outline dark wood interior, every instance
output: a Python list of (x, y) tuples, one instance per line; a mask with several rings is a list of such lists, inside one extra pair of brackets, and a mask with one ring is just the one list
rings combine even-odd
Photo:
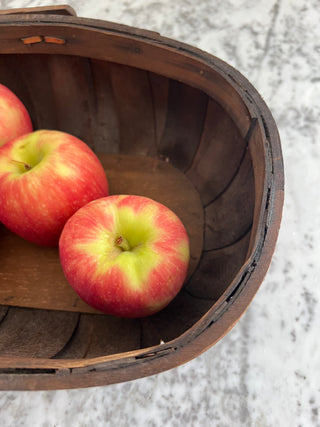
[[(127, 351), (159, 344), (160, 340), (168, 341), (177, 337), (198, 321), (227, 288), (246, 258), (254, 206), (254, 179), (251, 158), (245, 140), (228, 114), (218, 103), (201, 91), (180, 82), (140, 69), (107, 62), (71, 56), (45, 55), (1, 55), (0, 80), (22, 99), (31, 115), (35, 129), (58, 129), (75, 135), (86, 142), (100, 157), (109, 179), (111, 194), (137, 194), (149, 196), (173, 209), (183, 220), (191, 240), (191, 270), (188, 279), (179, 295), (163, 312), (141, 320), (114, 319), (102, 314), (81, 314), (95, 311), (80, 300), (66, 282), (61, 269), (57, 249), (39, 247), (23, 240), (1, 227), (0, 251), (2, 288), (0, 292), (1, 304), (11, 305), (0, 325), (0, 355), (44, 357), (89, 357), (107, 355), (117, 351)], [(28, 346), (18, 345), (22, 338), (13, 339), (12, 331), (21, 331)], [(121, 348), (116, 344), (119, 327), (123, 334)], [(32, 323), (26, 322), (25, 313), (32, 317)], [(72, 330), (64, 328), (66, 323), (73, 326)], [(52, 334), (59, 329), (65, 334)], [(39, 333), (35, 333), (35, 325), (39, 325)], [(45, 312), (41, 308), (51, 309)]]
[(63, 277), (57, 249), (41, 248), (22, 240), (0, 225), (0, 385), (11, 388), (53, 388), (86, 386), (127, 380), (169, 369), (199, 354), (223, 336), (240, 317), (258, 288), (270, 262), (280, 221), (283, 196), (282, 161), (277, 131), (269, 111), (250, 84), (237, 72), (217, 59), (187, 46), (162, 38), (157, 34), (98, 21), (50, 15), (11, 18), (0, 16), (0, 81), (20, 97), (30, 113), (35, 129), (55, 129), (71, 133), (86, 142), (99, 156), (109, 180), (111, 194), (142, 194), (164, 203), (178, 214), (186, 226), (191, 241), (191, 259), (188, 277), (179, 295), (161, 312), (143, 319), (124, 319), (107, 316), (92, 309), (80, 300)]

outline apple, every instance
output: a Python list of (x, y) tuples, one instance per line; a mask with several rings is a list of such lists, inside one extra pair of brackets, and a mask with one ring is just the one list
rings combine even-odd
[(22, 135), (32, 132), (33, 129), (31, 120), (29, 114), (20, 99), (8, 88), (0, 83), (0, 146)]
[(0, 221), (9, 229), (25, 239), (38, 244), (48, 246), (58, 246), (59, 238), (64, 225), (71, 215), (82, 206), (95, 199), (108, 196), (108, 181), (103, 168), (98, 158), (86, 144), (77, 138), (64, 132), (49, 130), (38, 130), (6, 143), (0, 149)]
[(164, 308), (177, 294), (181, 288), (186, 277), (190, 257), (188, 236), (183, 224), (176, 214), (163, 205), (147, 197), (132, 195), (114, 195), (91, 202), (77, 211), (67, 222), (62, 232), (59, 243), (60, 260), (66, 278), (78, 295), (89, 305), (108, 314), (121, 317), (143, 317), (154, 313)]

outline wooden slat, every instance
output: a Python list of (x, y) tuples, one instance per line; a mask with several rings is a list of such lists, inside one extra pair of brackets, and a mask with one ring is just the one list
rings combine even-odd
[(94, 149), (94, 138), (93, 131), (96, 127), (95, 93), (93, 89), (89, 59), (62, 55), (0, 55), (0, 82), (10, 88), (24, 103), (31, 117), (35, 129), (53, 129), (67, 132), (79, 137)]
[(112, 87), (120, 129), (120, 153), (152, 156), (156, 154), (156, 143), (154, 117), (151, 90), (148, 74), (146, 71), (110, 63), (110, 72)]
[(64, 348), (59, 353), (56, 358), (62, 359), (79, 358), (79, 359), (103, 356), (118, 353), (135, 350), (140, 348), (140, 324), (139, 320), (133, 319), (125, 319), (108, 316), (82, 314), (77, 328), (74, 334)]
[(15, 80), (19, 76), (20, 83), (16, 86), (24, 88), (28, 95), (21, 95), (26, 98), (26, 107), (32, 119), (34, 129), (58, 129), (57, 114), (55, 101), (54, 90), (50, 73), (50, 55), (29, 55), (25, 56), (19, 55), (15, 56), (11, 55), (6, 55), (5, 66), (6, 72), (13, 75)]
[(0, 55), (0, 83), (6, 86), (15, 93), (18, 98), (22, 101), (30, 115), (34, 126), (36, 126), (35, 119), (35, 112), (33, 103), (32, 98), (32, 93), (29, 89), (28, 85), (24, 84), (25, 81), (23, 76), (23, 72), (20, 59), (20, 55)]
[(174, 80), (170, 80), (168, 99), (168, 106), (165, 127), (158, 149), (160, 155), (176, 167), (184, 171), (188, 168), (191, 163), (200, 142), (205, 120), (208, 98), (203, 92)]
[(70, 133), (86, 142), (93, 149), (94, 145), (93, 131), (95, 123), (95, 103), (90, 66), (88, 59), (84, 58), (61, 55), (51, 55), (49, 63), (49, 71), (51, 83), (53, 88), (54, 106), (57, 118), (57, 129), (63, 131)]
[(154, 117), (154, 122), (156, 145), (158, 151), (159, 148), (161, 139), (162, 139), (165, 127), (168, 107), (168, 101), (169, 87), (170, 83), (169, 79), (158, 74), (152, 73), (148, 73), (151, 89), (152, 101)]
[(96, 152), (118, 153), (120, 149), (120, 137), (119, 133), (120, 129), (120, 125), (116, 108), (110, 77), (110, 65), (107, 61), (91, 60), (90, 63), (92, 76), (93, 90), (95, 97), (95, 110), (96, 108), (95, 120), (92, 131), (93, 131), (94, 145)]
[(205, 227), (205, 238), (204, 249), (208, 250), (221, 248), (230, 245), (243, 237), (248, 231), (252, 224), (255, 199), (254, 198), (254, 178), (250, 153), (248, 150), (234, 178), (227, 187), (222, 194), (205, 208), (205, 216), (206, 220)]
[(78, 318), (78, 313), (71, 313), (20, 308), (16, 308), (12, 307), (0, 325), (0, 356), (44, 358), (49, 358), (53, 356), (63, 348), (70, 338), (76, 326)]
[[(265, 214), (265, 210), (260, 207), (264, 206), (270, 208), (273, 204), (275, 195), (271, 187), (267, 188), (263, 191), (264, 185), (266, 178), (271, 172), (270, 170), (266, 170), (266, 166), (264, 162), (265, 150), (267, 143), (263, 144), (259, 143), (262, 137), (261, 133), (261, 129), (259, 126), (255, 126), (252, 132), (248, 145), (251, 155), (254, 160), (253, 165), (254, 182), (255, 182), (254, 194), (255, 201), (253, 217), (253, 224), (250, 243), (248, 251), (248, 257), (257, 245), (262, 236), (259, 233), (259, 228)], [(282, 163), (282, 157), (279, 152), (275, 154), (276, 161)], [(274, 134), (273, 137), (278, 138), (277, 130), (273, 129)]]
[(166, 342), (175, 338), (183, 333), (190, 327), (200, 320), (202, 316), (206, 313), (228, 288), (245, 261), (246, 254), (250, 238), (250, 232), (240, 240), (231, 246), (215, 251), (204, 252), (201, 258), (196, 271), (190, 279), (184, 286), (179, 296), (169, 306), (159, 313), (142, 320), (141, 338), (143, 347), (158, 345), (162, 341)]
[(204, 251), (198, 266), (197, 270), (185, 286), (185, 290), (195, 297), (199, 298), (212, 300), (212, 302), (217, 301), (230, 285), (231, 282), (238, 272), (244, 263), (251, 233), (249, 231), (242, 239), (231, 245), (218, 250), (208, 251)]
[(161, 341), (167, 342), (176, 338), (182, 334), (193, 325), (209, 310), (213, 303), (211, 299), (199, 299), (187, 293), (182, 289), (178, 297), (171, 302), (168, 307), (153, 315), (142, 319), (142, 346), (145, 347), (155, 345), (159, 345)]
[(65, 279), (60, 263), (58, 249), (56, 248), (46, 248), (30, 243), (9, 231), (0, 223), (0, 304), (24, 307), (63, 310), (75, 311), (82, 310), (90, 312), (95, 312), (79, 299), (77, 295)]
[(238, 129), (226, 111), (218, 103), (211, 99), (209, 102), (205, 122), (204, 129), (199, 147), (194, 157), (191, 165), (186, 174), (193, 183), (198, 191), (204, 204), (206, 204), (219, 195), (231, 180), (240, 164), (246, 145), (246, 141), (241, 135)]
[(8, 311), (9, 307), (7, 306), (0, 306), (0, 324), (1, 322), (5, 317)]
[[(77, 22), (78, 26), (69, 25), (73, 18), (61, 17), (55, 22), (54, 16), (50, 17), (50, 23), (39, 22), (25, 22), (19, 26), (18, 30), (14, 25), (9, 28), (5, 24), (9, 17), (2, 16), (1, 23), (2, 27), (0, 38), (6, 42), (1, 46), (0, 52), (30, 53), (29, 47), (21, 43), (20, 36), (26, 37), (41, 34), (46, 34), (49, 27), (52, 36), (69, 40), (66, 44), (62, 45), (43, 43), (38, 43), (33, 46), (33, 53), (44, 53), (77, 55), (110, 61), (157, 73), (183, 82), (199, 89), (200, 93), (214, 94), (215, 99), (228, 109), (231, 115), (238, 124), (240, 129), (246, 129), (250, 123), (250, 116), (246, 105), (240, 95), (229, 82), (221, 75), (228, 70), (227, 64), (219, 63), (219, 71), (206, 62), (207, 59), (204, 54), (203, 60), (199, 62), (199, 55), (193, 56), (193, 49), (189, 47), (190, 52), (186, 53), (186, 46), (181, 49), (180, 43), (173, 43), (175, 48), (168, 48), (168, 39), (164, 45), (162, 38), (157, 34), (133, 29), (134, 38), (127, 34), (129, 28), (118, 26), (114, 24), (101, 24), (102, 32), (97, 28), (92, 28), (89, 32), (86, 24), (81, 25), (81, 20)], [(102, 30), (109, 27), (109, 31)], [(228, 106), (233, 106), (229, 110)]]

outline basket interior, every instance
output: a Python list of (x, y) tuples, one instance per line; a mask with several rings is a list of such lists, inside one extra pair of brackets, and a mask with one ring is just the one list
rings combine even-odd
[(40, 248), (17, 237), (0, 225), (0, 356), (55, 358), (89, 358), (144, 348), (177, 338), (200, 320), (220, 297), (228, 291), (233, 279), (248, 257), (249, 246), (252, 239), (255, 204), (255, 178), (249, 139), (234, 121), (235, 113), (222, 106), (214, 97), (183, 82), (147, 70), (98, 59), (69, 55), (33, 54), (2, 54), (0, 58), (0, 82), (15, 92), (22, 100), (30, 113), (35, 129), (55, 129), (68, 132), (85, 141), (99, 156), (108, 176), (111, 194), (139, 194), (151, 197), (167, 205), (179, 215), (187, 228), (191, 244), (191, 262), (187, 280), (178, 296), (161, 312), (143, 319), (125, 319), (108, 316), (91, 309), (79, 299), (63, 277), (57, 249)]

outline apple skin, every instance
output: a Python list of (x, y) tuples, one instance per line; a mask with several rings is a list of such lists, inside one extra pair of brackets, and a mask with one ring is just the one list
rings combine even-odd
[(8, 142), (0, 148), (0, 221), (12, 231), (27, 240), (45, 246), (58, 246), (59, 238), (65, 222), (81, 207), (91, 201), (108, 195), (108, 181), (104, 170), (98, 158), (86, 144), (72, 135), (62, 132), (50, 130), (38, 130)]
[(31, 119), (27, 110), (19, 98), (8, 88), (0, 83), (0, 147), (6, 143), (22, 135), (32, 132), (33, 129)]
[[(150, 315), (163, 309), (179, 292), (186, 277), (190, 258), (189, 239), (181, 220), (167, 207), (151, 199), (142, 196), (126, 195), (114, 195), (91, 202), (77, 211), (67, 222), (60, 237), (59, 247), (61, 264), (66, 278), (75, 291), (87, 304), (110, 315), (135, 318)], [(124, 248), (119, 246), (123, 238)]]

